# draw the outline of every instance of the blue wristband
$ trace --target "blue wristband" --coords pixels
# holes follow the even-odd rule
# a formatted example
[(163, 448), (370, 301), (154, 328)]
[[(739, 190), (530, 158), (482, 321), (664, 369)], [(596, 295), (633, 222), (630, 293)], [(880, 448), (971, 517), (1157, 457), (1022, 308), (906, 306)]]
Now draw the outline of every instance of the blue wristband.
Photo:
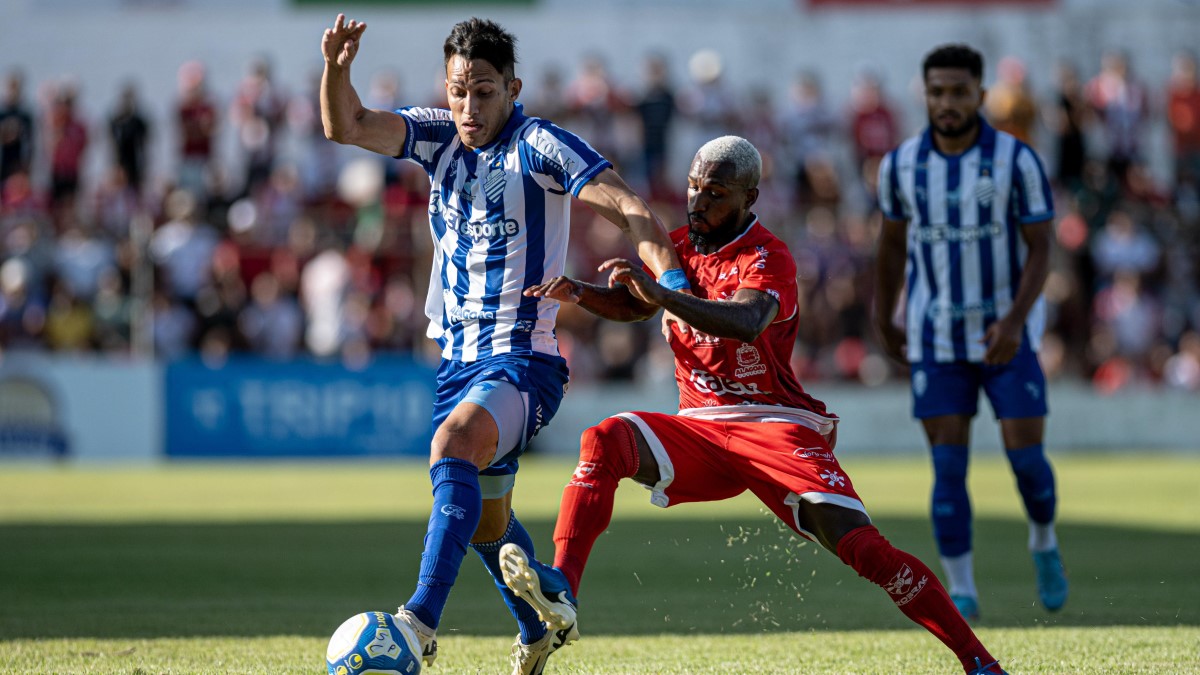
[(690, 283), (687, 279), (683, 270), (678, 268), (675, 268), (664, 271), (658, 280), (659, 284), (670, 290), (677, 291), (691, 288)]

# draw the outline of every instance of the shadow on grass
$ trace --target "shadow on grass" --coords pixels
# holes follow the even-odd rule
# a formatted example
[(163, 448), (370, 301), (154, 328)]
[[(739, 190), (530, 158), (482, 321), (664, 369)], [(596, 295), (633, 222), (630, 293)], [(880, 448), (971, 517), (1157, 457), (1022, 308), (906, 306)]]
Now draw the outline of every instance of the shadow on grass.
[[(370, 609), (391, 609), (408, 598), (416, 580), (424, 522), (384, 521), (376, 522), (128, 525), (0, 525), (0, 639), (67, 637), (130, 638), (192, 636), (327, 635), (347, 616)], [(586, 634), (747, 633), (767, 631), (889, 629), (912, 627), (879, 589), (861, 579), (829, 553), (790, 534), (766, 517), (726, 521), (619, 519), (598, 542), (582, 588), (581, 626)], [(1036, 605), (1032, 566), (1024, 549), (1025, 525), (1015, 521), (981, 520), (976, 523), (976, 559), (984, 626), (1200, 625), (1200, 590), (1194, 582), (1200, 539), (1194, 534), (1066, 524), (1059, 529), (1073, 592), (1065, 610), (1051, 615)], [(516, 629), (476, 556), (470, 551), (442, 622), (441, 634), (512, 635)], [(938, 569), (927, 521), (892, 517), (877, 524), (892, 541)], [(535, 540), (549, 552), (552, 522), (526, 522)]]

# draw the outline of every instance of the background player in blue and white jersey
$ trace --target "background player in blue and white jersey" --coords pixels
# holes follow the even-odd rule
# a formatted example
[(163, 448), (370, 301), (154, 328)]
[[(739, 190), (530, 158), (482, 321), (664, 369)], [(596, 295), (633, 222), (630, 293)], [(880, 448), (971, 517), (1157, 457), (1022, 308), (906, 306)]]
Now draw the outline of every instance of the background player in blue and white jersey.
[(539, 672), (547, 654), (579, 634), (573, 630), (549, 633), (532, 608), (506, 589), (499, 569), (498, 550), (505, 543), (531, 548), (532, 542), (510, 508), (518, 456), (535, 433), (555, 414), (569, 379), (565, 362), (559, 354), (553, 328), (559, 302), (523, 295), (523, 290), (564, 274), (571, 197), (577, 198), (623, 230), (662, 284), (681, 290), (688, 286), (666, 232), (647, 206), (586, 142), (544, 120), (526, 116), (517, 100), (523, 84), (515, 75), (515, 38), (492, 21), (473, 19), (455, 25), (443, 46), (449, 109), (405, 108), (395, 111), (365, 109), (351, 83), (349, 71), (367, 24), (338, 18), (321, 40), (325, 63), (321, 89), (322, 122), (329, 139), (418, 163), (430, 176), (429, 219), (435, 246), (426, 312), (430, 320), (427, 334), (441, 345), (443, 360), (438, 374), (430, 471), (434, 498), (416, 592), (396, 616), (418, 632), (427, 664), (436, 656), (435, 632), (469, 542), (495, 579), (520, 627), (517, 673)]
[[(1047, 177), (1035, 152), (1009, 134), (992, 129), (978, 113), (984, 99), (982, 55), (966, 45), (945, 45), (930, 52), (922, 63), (929, 127), (888, 154), (880, 165), (879, 196), (884, 219), (876, 267), (876, 323), (888, 354), (910, 365), (914, 416), (922, 421), (932, 452), (934, 482), (931, 507), (934, 532), (951, 594), (963, 615), (975, 619), (980, 611), (973, 572), (971, 506), (966, 484), (970, 422), (977, 410), (980, 387), (986, 394), (1000, 423), (1003, 444), (1029, 519), (1029, 547), (1034, 559), (1040, 600), (1047, 609), (1058, 610), (1066, 602), (1067, 590), (1054, 525), (1057, 498), (1053, 472), (1042, 447), (1047, 410), (1045, 378), (1036, 355), (1044, 325), (1044, 305), (1041, 294), (1048, 270), (1053, 204)], [(907, 288), (902, 327), (894, 324), (895, 306), (902, 288)]]

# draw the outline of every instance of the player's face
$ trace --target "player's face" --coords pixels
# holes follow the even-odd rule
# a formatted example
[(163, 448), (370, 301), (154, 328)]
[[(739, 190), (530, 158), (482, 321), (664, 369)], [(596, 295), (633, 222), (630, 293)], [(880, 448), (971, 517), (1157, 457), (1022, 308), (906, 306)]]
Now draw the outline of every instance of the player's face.
[(516, 78), (506, 80), (503, 74), (488, 62), (482, 59), (468, 60), (459, 55), (453, 55), (447, 64), (446, 90), (450, 109), (461, 140), (467, 147), (475, 149), (483, 146), (494, 140), (509, 119), (521, 87), (521, 81)]
[(698, 245), (722, 245), (733, 239), (743, 228), (749, 216), (750, 209), (758, 196), (758, 188), (746, 185), (736, 174), (734, 165), (728, 162), (716, 163), (703, 161), (698, 156), (693, 162), (688, 175), (688, 218), (690, 239)]
[(984, 93), (980, 81), (971, 75), (970, 71), (964, 68), (931, 68), (925, 76), (925, 97), (930, 125), (937, 134), (951, 138), (965, 135), (974, 129), (978, 123), (978, 111), (983, 101)]

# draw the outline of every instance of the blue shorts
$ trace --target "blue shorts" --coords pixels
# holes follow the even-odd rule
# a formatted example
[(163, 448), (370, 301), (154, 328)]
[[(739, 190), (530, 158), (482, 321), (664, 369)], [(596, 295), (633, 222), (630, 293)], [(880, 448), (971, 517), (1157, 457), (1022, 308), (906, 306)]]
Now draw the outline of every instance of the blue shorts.
[(949, 415), (974, 416), (978, 410), (979, 391), (981, 387), (987, 396), (997, 419), (1044, 417), (1048, 413), (1045, 377), (1036, 355), (1025, 340), (1011, 362), (996, 366), (973, 362), (959, 361), (945, 363), (927, 362), (914, 363), (911, 367), (911, 381), (913, 397), (913, 417), (920, 419)]
[(498, 448), (496, 458), (490, 466), (480, 472), (480, 476), (508, 476), (516, 473), (518, 466), (517, 459), (534, 436), (557, 412), (568, 383), (568, 370), (564, 358), (543, 355), (518, 355), (504, 354), (470, 362), (443, 360), (438, 370), (432, 426), (434, 433), (457, 405), (471, 393), (472, 387), (482, 382), (499, 380), (510, 383), (528, 399), (527, 412), (515, 446), (510, 448)]

